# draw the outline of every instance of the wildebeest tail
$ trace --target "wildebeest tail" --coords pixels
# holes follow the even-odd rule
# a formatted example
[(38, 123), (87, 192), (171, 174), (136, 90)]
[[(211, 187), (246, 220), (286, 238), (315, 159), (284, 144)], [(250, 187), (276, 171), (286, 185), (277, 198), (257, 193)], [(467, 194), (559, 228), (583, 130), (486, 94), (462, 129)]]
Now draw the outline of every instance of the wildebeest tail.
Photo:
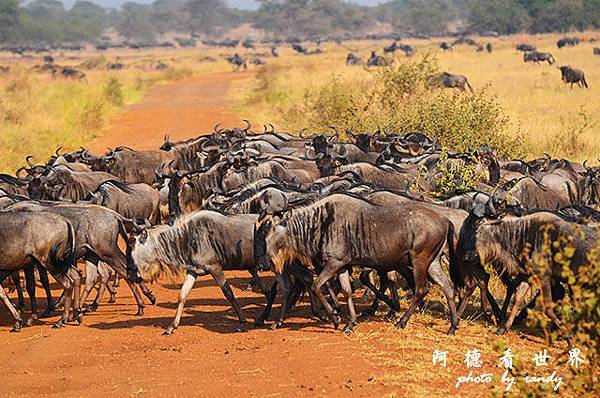
[(449, 271), (450, 277), (454, 285), (457, 286), (462, 285), (462, 281), (461, 274), (459, 267), (459, 261), (456, 253), (454, 243), (455, 245), (455, 232), (453, 224), (449, 221), (449, 226), (447, 234), (447, 241), (449, 261)]
[(67, 222), (67, 238), (63, 244), (64, 245), (58, 244), (51, 249), (50, 260), (55, 268), (61, 273), (66, 273), (70, 267), (75, 265), (76, 260), (75, 239), (75, 233), (73, 225), (69, 222)]

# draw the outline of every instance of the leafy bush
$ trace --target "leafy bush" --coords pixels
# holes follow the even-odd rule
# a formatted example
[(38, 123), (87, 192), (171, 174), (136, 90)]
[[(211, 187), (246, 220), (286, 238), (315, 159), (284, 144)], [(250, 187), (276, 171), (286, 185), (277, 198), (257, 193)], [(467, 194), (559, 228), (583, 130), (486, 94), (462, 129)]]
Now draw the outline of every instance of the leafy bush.
[(578, 119), (569, 123), (568, 123), (563, 120), (561, 124), (562, 131), (551, 138), (547, 145), (551, 152), (556, 156), (572, 159), (587, 151), (587, 147), (588, 145), (584, 139), (584, 136), (593, 126), (589, 116), (584, 109), (581, 109), (578, 114)]
[[(402, 62), (383, 67), (373, 72), (374, 81), (345, 81), (334, 75), (325, 84), (306, 90), (303, 104), (292, 104), (291, 108), (298, 107), (297, 111), (288, 113), (295, 118), (299, 115), (305, 118), (305, 125), (323, 130), (332, 125), (357, 131), (375, 130), (379, 127), (384, 127), (394, 132), (405, 133), (420, 131), (438, 140), (444, 146), (454, 150), (465, 151), (487, 144), (497, 149), (500, 154), (508, 156), (523, 156), (527, 151), (527, 146), (522, 138), (513, 139), (508, 135), (509, 119), (496, 98), (488, 93), (487, 88), (478, 89), (472, 94), (430, 87), (431, 77), (439, 72), (436, 58), (428, 53), (419, 60)], [(297, 124), (297, 119), (285, 121)]]

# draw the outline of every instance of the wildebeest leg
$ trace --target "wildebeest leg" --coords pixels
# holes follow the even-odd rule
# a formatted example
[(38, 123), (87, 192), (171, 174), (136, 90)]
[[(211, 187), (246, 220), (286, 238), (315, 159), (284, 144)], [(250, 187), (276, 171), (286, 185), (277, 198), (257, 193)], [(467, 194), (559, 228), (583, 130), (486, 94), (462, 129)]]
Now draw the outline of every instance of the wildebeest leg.
[(282, 295), (282, 301), (279, 318), (275, 323), (271, 325), (271, 329), (275, 329), (283, 325), (290, 301), (290, 295), (291, 291), (289, 273), (285, 272), (282, 273), (278, 272), (276, 274), (276, 280), (281, 291)]
[(115, 303), (116, 301), (116, 295), (117, 293), (114, 287), (112, 282), (110, 280), (110, 274), (109, 272), (108, 280), (106, 284), (106, 287), (109, 292), (109, 298), (108, 303)]
[(120, 283), (120, 275), (121, 274), (117, 273), (116, 272), (114, 281), (113, 285), (115, 288), (119, 287)]
[(428, 271), (429, 275), (441, 288), (447, 300), (450, 314), (451, 326), (448, 332), (449, 335), (453, 335), (458, 327), (458, 318), (456, 308), (453, 285), (449, 277), (443, 271), (438, 257), (430, 266)]
[(461, 317), (465, 310), (469, 300), (478, 285), (475, 281), (471, 279), (465, 286), (462, 290), (462, 294), (459, 300), (459, 304), (457, 312), (457, 317)]
[(172, 333), (179, 325), (183, 309), (188, 296), (195, 282), (197, 275), (191, 272), (187, 272), (184, 282), (180, 291), (178, 305), (175, 317), (171, 324), (166, 329), (163, 334), (166, 335), (171, 335)]
[(336, 291), (333, 289), (330, 283), (326, 283), (325, 285), (329, 295), (331, 299), (333, 308), (339, 313), (341, 311), (341, 307), (338, 299)]
[(267, 297), (267, 303), (265, 308), (259, 318), (255, 320), (254, 325), (256, 326), (260, 326), (264, 325), (264, 322), (268, 319), (274, 302), (277, 294), (277, 290), (278, 284), (277, 280), (275, 280), (271, 287), (269, 294)]
[(502, 307), (500, 311), (500, 317), (499, 322), (503, 322), (506, 318), (509, 305), (513, 295), (519, 283), (517, 279), (513, 280), (507, 273), (501, 273), (500, 277), (506, 288), (506, 295)]
[(542, 296), (544, 309), (546, 314), (554, 324), (560, 331), (564, 333), (564, 329), (561, 322), (555, 312), (554, 313), (553, 302), (554, 302), (553, 297), (552, 280), (551, 276), (545, 276), (541, 278)]
[(11, 278), (15, 287), (18, 296), (17, 307), (18, 310), (22, 310), (24, 308), (25, 304), (24, 296), (22, 286), (21, 284), (19, 271), (16, 271), (11, 274)]
[(34, 267), (32, 263), (24, 268), (26, 287), (27, 292), (30, 300), (31, 310), (31, 317), (27, 320), (26, 326), (31, 326), (34, 320), (37, 320), (37, 304), (35, 296), (36, 287), (35, 284), (35, 280)]
[(530, 290), (530, 285), (526, 281), (522, 281), (518, 286), (515, 292), (514, 297), (513, 307), (512, 307), (508, 318), (505, 323), (500, 326), (497, 330), (496, 334), (502, 334), (509, 330), (512, 325), (515, 318), (520, 309), (526, 294)]
[(347, 301), (349, 312), (350, 317), (347, 326), (343, 329), (343, 333), (348, 333), (352, 331), (353, 326), (357, 324), (356, 315), (355, 309), (352, 297), (352, 289), (348, 270), (346, 270), (338, 276), (340, 283), (342, 291)]
[(339, 314), (334, 310), (325, 297), (321, 289), (328, 281), (336, 275), (339, 270), (345, 266), (345, 264), (339, 261), (335, 261), (327, 264), (313, 283), (312, 288), (313, 292), (316, 296), (320, 300), (326, 311), (332, 320), (336, 329), (338, 328), (341, 321)]
[(40, 318), (45, 318), (50, 316), (55, 309), (55, 306), (52, 295), (48, 276), (48, 272), (41, 264), (37, 263), (36, 266), (38, 273), (40, 281), (45, 291), (47, 302), (47, 306), (44, 312), (40, 316)]
[(238, 330), (241, 330), (241, 324), (247, 322), (241, 312), (241, 309), (238, 303), (228, 282), (225, 278), (222, 268), (218, 265), (213, 266), (209, 266), (206, 268), (211, 275), (215, 281), (220, 287), (223, 293), (228, 300), (231, 304), (238, 317), (239, 323)]
[(9, 271), (0, 271), (0, 297), (3, 301), (11, 313), (15, 321), (15, 324), (11, 332), (19, 332), (21, 328), (23, 322), (19, 312), (12, 304), (2, 286), (2, 283), (7, 276), (11, 274)]
[(146, 282), (140, 282), (139, 285), (142, 292), (148, 299), (151, 303), (151, 304), (155, 305), (157, 301), (156, 297), (154, 296), (152, 291), (149, 289), (145, 283)]
[(104, 262), (99, 262), (98, 267), (98, 274), (100, 278), (100, 285), (95, 299), (92, 305), (96, 308), (98, 307), (100, 302), (109, 282), (110, 274), (110, 269), (107, 264), (103, 263)]
[(251, 275), (251, 279), (248, 286), (242, 291), (246, 291), (253, 290), (253, 286), (257, 286), (262, 294), (264, 294), (266, 298), (267, 297), (269, 296), (270, 291), (268, 291), (262, 280), (259, 276), (258, 274), (258, 270), (255, 268), (248, 270)]
[[(81, 299), (81, 303), (85, 303), (91, 291), (96, 284), (97, 280), (98, 272), (98, 261), (99, 260), (95, 259), (91, 261), (85, 260), (85, 284)], [(97, 304), (98, 303), (94, 302), (87, 307), (87, 311), (95, 311), (97, 308)]]
[(411, 304), (400, 320), (397, 322), (396, 327), (400, 328), (404, 328), (412, 315), (417, 308), (419, 303), (424, 299), (429, 290), (427, 274), (428, 269), (433, 259), (430, 254), (423, 254), (419, 253), (420, 257), (415, 256), (411, 261), (413, 268), (413, 273), (415, 281), (415, 294), (411, 303)]
[(380, 276), (380, 289), (379, 289), (373, 285), (368, 277), (372, 270), (370, 269), (366, 269), (361, 272), (360, 277), (361, 282), (375, 294), (375, 298), (370, 308), (362, 312), (367, 315), (372, 315), (376, 312), (378, 305), (378, 300), (382, 300), (394, 311), (398, 312), (400, 309), (396, 302), (395, 302), (385, 295), (383, 292), (387, 287), (387, 275), (381, 273)]

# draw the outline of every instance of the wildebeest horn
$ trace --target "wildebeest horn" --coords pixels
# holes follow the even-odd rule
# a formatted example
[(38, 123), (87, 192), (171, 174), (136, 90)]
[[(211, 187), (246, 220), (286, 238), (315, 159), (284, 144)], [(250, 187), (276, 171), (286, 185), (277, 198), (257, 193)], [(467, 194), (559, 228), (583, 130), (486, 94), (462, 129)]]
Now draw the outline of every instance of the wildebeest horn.
[(24, 178), (20, 176), (20, 174), (24, 169), (28, 174), (28, 170), (25, 166), (21, 166), (23, 167), (18, 168), (15, 173), (16, 177), (20, 179)]
[(273, 124), (269, 123), (268, 126), (271, 127), (271, 131), (269, 132), (274, 133), (275, 131), (275, 126), (274, 128)]
[[(314, 153), (315, 151), (311, 144), (310, 146), (305, 146), (305, 158), (309, 160), (315, 160)], [(311, 151), (311, 149), (313, 153), (313, 157), (310, 157), (309, 155), (309, 151)]]
[(56, 149), (55, 153), (57, 157), (61, 156), (61, 154), (59, 153), (62, 148), (62, 146), (60, 146)]
[(248, 132), (251, 126), (251, 124), (248, 120), (244, 119), (242, 120), (247, 124), (246, 128), (241, 131)]
[(337, 140), (338, 136), (339, 138), (339, 133), (338, 129), (334, 126), (329, 126), (329, 128), (333, 130), (335, 134), (333, 136), (329, 137), (327, 141), (330, 142)]
[(34, 167), (35, 166), (31, 161), (31, 159), (34, 157), (30, 155), (25, 158), (26, 162), (30, 167)]
[(213, 127), (213, 129), (214, 133), (219, 134), (221, 133), (222, 129), (220, 129), (221, 124), (219, 123), (217, 124)]
[(108, 148), (109, 150), (109, 152), (105, 155), (105, 159), (110, 159), (114, 158), (115, 153), (114, 149)]
[(586, 171), (589, 171), (590, 170), (587, 166), (586, 164), (588, 160), (587, 159), (583, 162), (583, 166)]
[(263, 124), (263, 129), (264, 127), (263, 134), (267, 133), (267, 125)]
[(299, 132), (299, 136), (304, 139), (308, 137), (306, 137), (304, 136), (304, 132), (308, 131), (308, 128), (304, 128)]
[(347, 136), (348, 136), (354, 139), (356, 138), (352, 131), (350, 129), (346, 129), (345, 131)]
[(91, 159), (91, 155), (89, 151), (90, 150), (84, 149), (82, 153), (81, 154), (82, 159), (87, 160)]

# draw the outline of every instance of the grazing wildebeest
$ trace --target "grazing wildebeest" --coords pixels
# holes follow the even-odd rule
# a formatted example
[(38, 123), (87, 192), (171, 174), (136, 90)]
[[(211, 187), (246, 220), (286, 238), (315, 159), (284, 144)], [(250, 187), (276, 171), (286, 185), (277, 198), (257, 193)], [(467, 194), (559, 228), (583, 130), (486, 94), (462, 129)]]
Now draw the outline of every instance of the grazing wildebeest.
[(453, 45), (450, 43), (446, 42), (442, 42), (439, 47), (444, 50), (446, 51), (449, 50), (453, 50)]
[(388, 64), (388, 61), (382, 56), (377, 55), (373, 50), (368, 60), (367, 61), (367, 66), (383, 66)]
[(348, 53), (346, 60), (346, 65), (360, 65), (362, 64), (362, 60), (354, 54), (352, 53)]
[[(66, 218), (59, 215), (42, 212), (38, 213), (14, 213), (8, 212), (0, 214), (0, 259), (0, 296), (12, 314), (16, 322), (12, 331), (18, 332), (22, 325), (22, 319), (20, 315), (10, 302), (1, 284), (6, 277), (21, 269), (35, 265), (40, 265), (46, 268), (64, 288), (66, 298), (62, 318), (53, 326), (60, 327), (69, 320), (72, 300), (75, 308), (75, 316), (80, 323), (79, 298), (80, 276), (74, 266), (75, 240), (75, 234), (73, 226)], [(35, 300), (32, 300), (32, 316), (36, 316)]]
[(232, 57), (228, 57), (227, 60), (234, 68), (234, 71), (239, 71), (242, 66), (245, 69), (247, 69), (247, 65), (244, 59), (237, 53), (235, 53)]
[(86, 80), (86, 74), (76, 69), (68, 67), (63, 67), (61, 68), (54, 68), (52, 73), (54, 78), (55, 77), (59, 77), (59, 76), (64, 78), (76, 80)]
[(492, 43), (488, 42), (486, 45), (486, 49), (488, 53), (492, 53), (493, 51), (493, 47)]
[(558, 40), (556, 44), (559, 49), (566, 46), (570, 46), (572, 47), (578, 45), (580, 41), (580, 39), (575, 37), (566, 37)]
[(178, 327), (186, 299), (197, 277), (210, 274), (219, 286), (236, 313), (239, 321), (238, 330), (246, 322), (239, 305), (224, 275), (223, 270), (248, 270), (252, 273), (256, 272), (254, 256), (253, 235), (254, 226), (258, 217), (254, 215), (226, 215), (213, 211), (200, 211), (178, 218), (172, 226), (160, 226), (149, 229), (143, 229), (137, 237), (130, 239), (132, 248), (128, 256), (128, 267), (137, 271), (142, 279), (148, 281), (156, 280), (161, 274), (174, 275), (186, 275), (181, 289), (175, 320), (165, 329), (165, 334), (169, 335)]
[[(538, 278), (541, 283), (542, 296), (546, 315), (561, 329), (561, 324), (553, 309), (553, 287), (559, 283), (568, 282), (563, 276), (563, 261), (576, 275), (580, 266), (589, 264), (588, 253), (598, 244), (598, 235), (595, 229), (568, 222), (553, 213), (545, 212), (536, 212), (520, 217), (509, 215), (502, 216), (495, 208), (493, 203), (485, 205), (479, 205), (470, 213), (461, 230), (457, 255), (460, 261), (456, 263), (462, 268), (452, 273), (458, 278), (455, 282), (462, 286), (466, 277), (482, 278), (485, 273), (482, 264), (492, 264), (499, 275), (506, 274), (515, 279), (517, 287), (514, 295), (514, 303), (506, 322), (499, 326), (497, 332), (503, 333), (509, 330), (530, 287), (529, 278), (533, 277)], [(467, 295), (463, 300), (469, 300)]]
[(535, 51), (533, 52), (528, 52), (524, 53), (524, 62), (532, 62), (536, 64), (538, 64), (542, 61), (546, 61), (550, 65), (554, 64), (555, 61), (553, 57), (550, 53), (544, 53)]
[(453, 74), (446, 72), (442, 72), (438, 74), (431, 77), (430, 82), (439, 86), (450, 88), (457, 88), (464, 92), (467, 87), (472, 93), (473, 90), (466, 77), (462, 75), (457, 74)]
[[(256, 249), (257, 261), (261, 268), (273, 268), (277, 274), (281, 274), (286, 263), (298, 261), (308, 268), (313, 267), (313, 262), (318, 261), (322, 270), (313, 284), (313, 292), (319, 299), (336, 326), (340, 323), (341, 319), (324, 297), (321, 288), (335, 276), (339, 275), (343, 293), (348, 301), (350, 320), (344, 331), (350, 331), (356, 322), (347, 267), (352, 266), (366, 267), (385, 272), (397, 270), (402, 267), (412, 268), (415, 285), (415, 295), (410, 306), (396, 326), (403, 328), (428, 292), (427, 277), (431, 263), (437, 258), (444, 247), (449, 247), (451, 263), (455, 261), (453, 250), (454, 244), (453, 227), (449, 220), (428, 209), (423, 208), (406, 211), (396, 206), (381, 206), (362, 199), (346, 195), (334, 194), (313, 204), (287, 212), (282, 216), (264, 216), (258, 226), (257, 231), (256, 245), (267, 244), (262, 250)], [(451, 316), (450, 334), (454, 333), (459, 323), (455, 311)], [(289, 290), (282, 286), (284, 295), (282, 311), (287, 307), (289, 300)]]
[(600, 48), (598, 47), (594, 47), (593, 50), (593, 54), (599, 56), (600, 56)]
[(585, 78), (585, 74), (582, 70), (573, 68), (568, 65), (566, 66), (560, 66), (559, 69), (561, 72), (562, 80), (566, 83), (571, 85), (571, 88), (573, 88), (573, 84), (576, 83), (583, 88), (588, 88), (588, 84)]
[(528, 44), (517, 44), (516, 48), (518, 51), (527, 52), (532, 52), (537, 50), (536, 46)]

